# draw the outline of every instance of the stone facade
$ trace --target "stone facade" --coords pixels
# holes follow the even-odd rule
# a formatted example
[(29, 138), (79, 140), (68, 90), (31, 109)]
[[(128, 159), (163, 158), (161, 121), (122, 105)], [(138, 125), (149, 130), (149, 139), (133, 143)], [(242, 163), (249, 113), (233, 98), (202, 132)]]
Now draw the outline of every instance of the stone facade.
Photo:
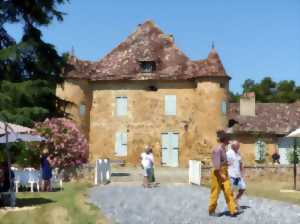
[[(269, 163), (273, 162), (271, 157), (272, 155), (278, 148), (277, 144), (278, 140), (277, 136), (273, 135), (263, 135), (243, 134), (238, 134), (240, 135), (236, 135), (232, 138), (239, 141), (240, 143), (240, 152), (245, 165), (254, 165), (258, 163)], [(265, 160), (261, 161), (262, 162), (256, 161), (255, 155), (257, 153), (255, 152), (256, 148), (256, 142), (259, 140), (263, 141), (266, 145), (265, 150)]]
[[(216, 131), (225, 128), (227, 124), (226, 112), (228, 108), (228, 87), (230, 78), (226, 73), (216, 49), (213, 47), (207, 58), (203, 60), (192, 61), (174, 45), (174, 37), (163, 33), (152, 21), (148, 21), (138, 26), (137, 30), (102, 59), (96, 62), (83, 61), (78, 59), (73, 55), (69, 57), (69, 63), (65, 70), (65, 83), (57, 88), (57, 96), (73, 103), (66, 110), (89, 139), (90, 163), (99, 158), (106, 158), (122, 160), (129, 164), (139, 164), (139, 157), (145, 146), (150, 145), (153, 149), (156, 165), (161, 165), (164, 157), (162, 151), (163, 140), (166, 134), (171, 135), (170, 140), (178, 142), (178, 147), (174, 142), (173, 149), (178, 148), (177, 162), (171, 166), (187, 166), (189, 159), (196, 159), (209, 162), (211, 149), (216, 142)], [(118, 97), (126, 97), (126, 116), (116, 116), (116, 101)], [(165, 110), (167, 104), (165, 98), (170, 96), (176, 99), (176, 115), (166, 115)], [(119, 134), (126, 136), (126, 142), (122, 142), (121, 147), (127, 145), (127, 154), (120, 156), (118, 149), (118, 138)], [(174, 160), (172, 149), (167, 152), (173, 155), (168, 159)]]
[[(160, 165), (162, 153), (161, 148), (161, 133), (171, 131), (179, 134), (179, 166), (187, 166), (189, 159), (197, 159), (208, 162), (210, 158), (210, 152), (213, 145), (216, 144), (216, 131), (225, 128), (227, 124), (226, 115), (221, 112), (221, 104), (228, 101), (228, 90), (226, 81), (219, 79), (214, 80), (208, 79), (193, 81), (112, 81), (87, 83), (83, 81), (71, 80), (65, 82), (64, 89), (58, 86), (57, 95), (69, 101), (74, 102), (74, 104), (68, 108), (68, 112), (72, 114), (73, 118), (87, 135), (90, 145), (90, 159), (93, 161), (98, 158), (109, 157), (107, 158), (124, 160), (130, 164), (135, 164), (139, 163), (139, 157), (146, 144), (152, 146), (155, 157), (156, 165)], [(115, 155), (115, 134), (120, 131), (127, 133), (127, 145), (128, 155), (124, 157), (119, 157)], [(116, 116), (115, 111), (116, 102), (115, 99), (118, 96), (126, 96), (128, 99), (128, 115), (120, 117)], [(176, 116), (171, 116), (165, 115), (164, 108), (164, 95), (176, 95)], [(79, 110), (80, 104), (86, 104), (86, 114), (80, 115)], [(155, 86), (158, 91), (149, 91), (148, 86)]]

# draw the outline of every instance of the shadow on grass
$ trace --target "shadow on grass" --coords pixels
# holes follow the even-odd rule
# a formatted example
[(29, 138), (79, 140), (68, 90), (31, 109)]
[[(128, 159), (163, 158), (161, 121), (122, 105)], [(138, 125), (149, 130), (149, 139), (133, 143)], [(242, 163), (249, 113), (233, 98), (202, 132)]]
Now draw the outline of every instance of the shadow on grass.
[(54, 201), (50, 199), (38, 197), (39, 198), (18, 198), (16, 203), (17, 207), (18, 207), (35, 206), (47, 204), (55, 202), (56, 201)]
[(124, 176), (130, 176), (130, 173), (112, 173), (111, 176), (121, 177)]

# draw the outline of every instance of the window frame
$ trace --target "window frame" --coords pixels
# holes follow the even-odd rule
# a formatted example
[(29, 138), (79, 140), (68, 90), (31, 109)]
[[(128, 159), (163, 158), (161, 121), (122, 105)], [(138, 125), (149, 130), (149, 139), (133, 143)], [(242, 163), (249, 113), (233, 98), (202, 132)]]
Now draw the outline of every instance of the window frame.
[[(128, 115), (128, 97), (126, 96), (116, 96), (115, 99), (115, 116), (118, 117), (123, 117)], [(126, 100), (125, 102), (127, 103), (122, 104), (120, 99)], [(126, 107), (122, 109), (122, 105), (127, 105), (123, 107)], [(120, 101), (120, 105), (119, 103)]]
[(223, 115), (227, 115), (228, 111), (228, 104), (226, 100), (222, 100), (221, 103), (221, 112)]
[[(255, 143), (255, 161), (258, 162), (262, 162), (266, 160), (267, 149), (267, 145), (265, 141), (261, 139), (257, 139)], [(262, 148), (260, 149), (257, 147), (261, 147), (258, 145), (261, 145)], [(259, 150), (261, 151), (258, 151)]]
[[(127, 156), (128, 154), (128, 136), (127, 132), (123, 131), (119, 131), (115, 133), (115, 150), (114, 152), (116, 156)], [(120, 143), (119, 141), (120, 139)], [(120, 147), (122, 148), (119, 148)]]
[[(141, 73), (152, 73), (156, 71), (156, 65), (155, 61), (139, 61), (139, 69)], [(148, 68), (146, 67), (149, 66)]]
[[(164, 98), (164, 115), (169, 116), (176, 116), (177, 114), (177, 96), (175, 95), (165, 95)], [(172, 105), (172, 103), (174, 103), (175, 101), (175, 105)]]
[(80, 103), (79, 106), (79, 115), (81, 116), (85, 116), (86, 114), (86, 105), (84, 103)]

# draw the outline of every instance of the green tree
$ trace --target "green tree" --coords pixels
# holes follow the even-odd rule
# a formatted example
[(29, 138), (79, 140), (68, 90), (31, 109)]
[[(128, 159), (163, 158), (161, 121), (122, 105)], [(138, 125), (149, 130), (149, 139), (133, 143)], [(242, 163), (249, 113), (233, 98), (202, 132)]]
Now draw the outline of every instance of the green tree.
[[(271, 102), (292, 103), (300, 99), (300, 86), (296, 86), (295, 82), (291, 80), (284, 80), (277, 83), (277, 82), (273, 81), (271, 77), (265, 77), (265, 78), (260, 81), (262, 82), (257, 83), (253, 80), (249, 79), (245, 80), (242, 86), (243, 88), (243, 93), (249, 92), (253, 92), (255, 93), (257, 102), (261, 102), (266, 103)], [(233, 94), (232, 99), (237, 100), (238, 98), (238, 94)]]
[[(42, 41), (42, 34), (39, 28), (43, 26), (49, 26), (54, 19), (62, 22), (64, 13), (57, 10), (57, 6), (65, 3), (65, 0), (6, 0), (0, 2), (0, 81), (0, 94), (1, 98), (0, 103), (0, 119), (23, 124), (32, 125), (33, 121), (40, 120), (47, 116), (61, 115), (62, 113), (57, 106), (63, 102), (55, 97), (55, 91), (56, 85), (62, 81), (61, 72), (66, 62), (66, 55), (59, 55), (52, 44)], [(23, 28), (23, 36), (18, 44), (11, 35), (4, 28), (4, 24), (22, 24)]]
[(243, 93), (250, 92), (252, 91), (255, 85), (255, 81), (251, 79), (246, 79), (243, 84), (242, 86), (243, 88)]

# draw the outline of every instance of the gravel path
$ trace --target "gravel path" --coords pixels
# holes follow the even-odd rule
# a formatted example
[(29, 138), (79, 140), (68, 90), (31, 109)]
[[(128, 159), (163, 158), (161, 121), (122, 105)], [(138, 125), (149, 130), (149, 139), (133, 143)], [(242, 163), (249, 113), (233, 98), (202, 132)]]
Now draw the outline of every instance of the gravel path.
[[(234, 218), (224, 215), (221, 217), (209, 217), (207, 211), (207, 206), (209, 194), (209, 189), (202, 187), (181, 184), (163, 185), (157, 188), (143, 189), (139, 184), (133, 185), (115, 184), (92, 188), (89, 193), (89, 198), (90, 202), (96, 205), (113, 223), (127, 224), (157, 224), (155, 223), (164, 224), (212, 224), (216, 223), (261, 224), (279, 224), (300, 223), (300, 206), (264, 199), (244, 196), (240, 204), (244, 208), (242, 214)], [(225, 206), (223, 196), (221, 194), (218, 207), (219, 211), (223, 210)]]

